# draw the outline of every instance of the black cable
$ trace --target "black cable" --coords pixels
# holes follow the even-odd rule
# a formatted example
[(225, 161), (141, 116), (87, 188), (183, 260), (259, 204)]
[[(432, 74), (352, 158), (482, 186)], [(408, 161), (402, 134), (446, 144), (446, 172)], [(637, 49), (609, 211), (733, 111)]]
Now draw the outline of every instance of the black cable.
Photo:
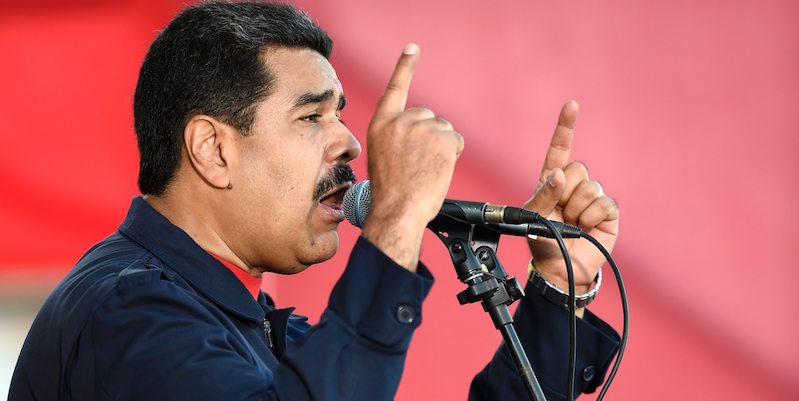
[(600, 393), (597, 398), (597, 401), (602, 400), (618, 370), (626, 345), (628, 335), (629, 317), (629, 313), (626, 292), (618, 267), (610, 254), (599, 241), (588, 234), (584, 232), (580, 235), (587, 239), (601, 251), (609, 263), (616, 277), (619, 289), (623, 312), (623, 330), (620, 342), (619, 351), (614, 366), (609, 375)]
[(568, 370), (569, 370), (567, 382), (567, 401), (574, 401), (574, 390), (576, 363), (576, 313), (575, 284), (574, 275), (571, 260), (563, 238), (560, 233), (549, 220), (537, 214), (537, 220), (548, 228), (554, 235), (554, 239), (557, 241), (563, 255), (566, 267), (568, 279), (568, 308), (570, 316), (569, 325), (569, 349)]
[[(572, 263), (562, 235), (552, 222), (536, 213), (534, 217), (547, 228), (557, 242), (564, 258), (568, 279), (568, 310), (570, 315), (569, 326), (569, 354), (568, 367), (569, 371), (567, 381), (567, 401), (574, 401), (574, 387), (576, 372), (576, 316), (575, 285)], [(586, 239), (594, 245), (605, 257), (612, 269), (617, 281), (623, 309), (623, 327), (619, 350), (615, 363), (596, 400), (601, 401), (606, 393), (617, 372), (626, 347), (629, 323), (629, 311), (625, 287), (618, 267), (610, 254), (599, 241), (583, 231), (579, 230), (581, 237)], [(458, 221), (463, 220), (449, 216)]]

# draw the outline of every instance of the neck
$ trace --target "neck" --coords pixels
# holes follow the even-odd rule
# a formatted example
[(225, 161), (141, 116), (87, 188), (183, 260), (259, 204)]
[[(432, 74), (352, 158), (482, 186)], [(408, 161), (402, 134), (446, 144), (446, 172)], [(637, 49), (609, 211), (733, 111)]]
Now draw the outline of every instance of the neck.
[[(148, 204), (165, 217), (174, 225), (186, 232), (198, 245), (206, 251), (223, 259), (252, 276), (261, 277), (263, 272), (247, 264), (235, 251), (227, 237), (220, 221), (225, 216), (218, 216), (217, 211), (226, 210), (214, 201), (219, 197), (219, 193), (211, 194), (202, 192), (210, 190), (206, 187), (195, 191), (190, 188), (183, 188), (177, 183), (166, 192), (164, 196), (145, 195), (144, 199)], [(209, 189), (216, 191), (221, 190)]]

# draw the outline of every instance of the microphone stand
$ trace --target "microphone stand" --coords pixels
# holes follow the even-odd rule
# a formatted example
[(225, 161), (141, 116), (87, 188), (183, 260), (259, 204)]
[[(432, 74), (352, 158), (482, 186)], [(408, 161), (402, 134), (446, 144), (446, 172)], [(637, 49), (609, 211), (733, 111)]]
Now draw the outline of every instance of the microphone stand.
[(463, 213), (456, 210), (439, 214), (428, 226), (447, 247), (459, 280), (468, 286), (465, 290), (457, 294), (457, 299), (461, 305), (480, 301), (484, 309), (490, 316), (495, 326), (500, 332), (532, 400), (539, 401), (547, 401), (514, 328), (512, 316), (507, 307), (525, 295), (518, 280), (514, 277), (509, 277), (499, 261), (496, 254), (500, 233), (498, 227), (471, 224)]

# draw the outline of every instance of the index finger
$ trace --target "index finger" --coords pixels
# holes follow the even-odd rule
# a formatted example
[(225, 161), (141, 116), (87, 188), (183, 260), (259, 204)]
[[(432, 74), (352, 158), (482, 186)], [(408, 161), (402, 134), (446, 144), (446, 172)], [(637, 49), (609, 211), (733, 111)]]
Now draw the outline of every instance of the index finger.
[(551, 142), (546, 155), (537, 188), (540, 188), (547, 180), (555, 168), (564, 169), (569, 161), (571, 146), (579, 108), (577, 103), (573, 100), (566, 103), (562, 108), (559, 117), (557, 126), (553, 134)]
[(419, 58), (419, 47), (415, 44), (411, 43), (406, 45), (398, 61), (384, 93), (378, 102), (375, 114), (375, 118), (383, 113), (399, 113), (404, 111), (408, 95), (409, 88), (414, 70)]

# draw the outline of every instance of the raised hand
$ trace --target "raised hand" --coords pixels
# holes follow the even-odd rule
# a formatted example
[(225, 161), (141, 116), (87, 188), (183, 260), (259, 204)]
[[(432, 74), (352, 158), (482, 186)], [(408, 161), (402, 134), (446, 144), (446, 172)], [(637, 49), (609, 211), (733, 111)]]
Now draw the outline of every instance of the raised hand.
[(369, 217), (361, 235), (373, 243), (396, 262), (410, 270), (415, 271), (425, 227), (438, 213), (448, 190), (455, 164), (463, 149), (463, 139), (446, 120), (437, 117), (431, 110), (419, 107), (405, 108), (412, 76), (419, 57), (419, 47), (408, 43), (399, 59), (385, 91), (378, 103), (367, 133), (367, 151), (369, 175), (371, 181), (372, 201)]
[[(577, 102), (570, 101), (563, 106), (541, 173), (534, 196), (523, 206), (539, 213), (546, 218), (577, 226), (598, 240), (610, 251), (616, 242), (619, 226), (619, 210), (614, 201), (606, 195), (598, 182), (589, 179), (587, 167), (579, 162), (568, 163), (578, 110)], [(583, 239), (567, 239), (566, 244), (570, 254), (575, 276), (575, 290), (577, 295), (586, 293), (605, 260), (602, 254), (590, 243)], [(535, 268), (543, 276), (563, 289), (568, 289), (567, 273), (560, 249), (554, 240), (540, 238), (529, 241)]]

